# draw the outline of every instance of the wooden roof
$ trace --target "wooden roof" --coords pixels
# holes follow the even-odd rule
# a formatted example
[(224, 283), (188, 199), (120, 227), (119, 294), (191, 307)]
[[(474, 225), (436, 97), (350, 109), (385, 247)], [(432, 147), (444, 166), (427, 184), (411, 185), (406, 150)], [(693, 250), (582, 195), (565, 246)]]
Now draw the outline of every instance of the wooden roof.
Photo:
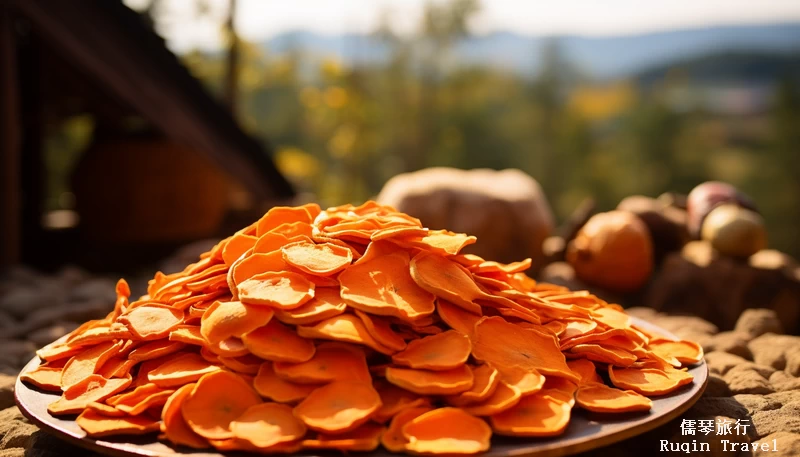
[(238, 180), (258, 199), (279, 199), (293, 196), (294, 190), (274, 166), (269, 148), (244, 133), (228, 111), (210, 95), (166, 47), (162, 38), (145, 25), (139, 15), (117, 0), (0, 0), (28, 19), (43, 42), (104, 87), (103, 89), (134, 109), (168, 137), (207, 155)]

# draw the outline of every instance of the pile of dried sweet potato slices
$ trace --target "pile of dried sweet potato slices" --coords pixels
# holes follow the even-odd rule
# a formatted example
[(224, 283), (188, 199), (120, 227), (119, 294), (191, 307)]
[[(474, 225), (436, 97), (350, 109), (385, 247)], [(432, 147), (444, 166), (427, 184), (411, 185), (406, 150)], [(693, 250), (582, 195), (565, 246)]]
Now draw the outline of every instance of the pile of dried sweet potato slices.
[(345, 205), (323, 211), (316, 205), (272, 208), (263, 218), (224, 240), (179, 273), (154, 275), (145, 295), (131, 301), (129, 286), (120, 279), (115, 306), (106, 318), (85, 323), (64, 340), (40, 349), (41, 366), (22, 375), (23, 382), (62, 396), (48, 407), (52, 415), (77, 415), (77, 423), (92, 437), (154, 433), (175, 446), (288, 454), (304, 449), (371, 451), (381, 445), (390, 451), (417, 454), (469, 454), (489, 450), (491, 435), (553, 437), (566, 431), (574, 407), (602, 415), (650, 410), (650, 396), (666, 395), (693, 381), (685, 367), (703, 359), (702, 348), (690, 341), (671, 341), (635, 326), (621, 308), (592, 295), (534, 281), (524, 274), (531, 260), (506, 265), (459, 252), (477, 239), (468, 235), (424, 228), (417, 219), (370, 201), (360, 206)]

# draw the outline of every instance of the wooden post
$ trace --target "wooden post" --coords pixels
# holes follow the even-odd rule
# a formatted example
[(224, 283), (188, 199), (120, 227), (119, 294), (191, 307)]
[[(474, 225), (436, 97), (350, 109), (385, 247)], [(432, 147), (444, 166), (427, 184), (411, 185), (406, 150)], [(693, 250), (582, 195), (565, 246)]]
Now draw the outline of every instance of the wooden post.
[(21, 122), (20, 122), (17, 78), (18, 74), (13, 19), (9, 10), (0, 4), (0, 72), (0, 269), (19, 262), (21, 254), (21, 226), (20, 139)]

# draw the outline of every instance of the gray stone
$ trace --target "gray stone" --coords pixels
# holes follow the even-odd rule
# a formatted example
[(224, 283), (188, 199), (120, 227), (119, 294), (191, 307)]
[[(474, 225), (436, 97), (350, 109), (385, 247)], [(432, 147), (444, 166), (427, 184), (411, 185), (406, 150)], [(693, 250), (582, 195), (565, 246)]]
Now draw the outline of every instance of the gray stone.
[(762, 335), (766, 333), (782, 334), (784, 331), (776, 312), (769, 309), (747, 309), (742, 312), (739, 318), (734, 329), (735, 331), (744, 333), (749, 335), (751, 339)]

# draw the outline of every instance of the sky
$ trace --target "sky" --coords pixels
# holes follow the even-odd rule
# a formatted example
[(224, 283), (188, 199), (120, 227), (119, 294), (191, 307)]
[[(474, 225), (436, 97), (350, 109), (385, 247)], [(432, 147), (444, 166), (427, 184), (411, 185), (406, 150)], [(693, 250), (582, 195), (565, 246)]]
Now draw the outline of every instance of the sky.
[[(740, 24), (758, 24), (800, 21), (800, 0), (665, 0), (653, 1), (629, 0), (483, 0), (481, 12), (475, 18), (472, 29), (479, 34), (502, 30), (528, 35), (572, 35), (599, 36), (622, 35), (675, 29)], [(412, 33), (427, 0), (238, 0), (236, 24), (241, 36), (250, 41), (262, 41), (280, 33), (299, 29), (328, 34), (373, 31), (383, 18), (387, 18), (395, 31), (405, 34)], [(198, 48), (208, 50), (220, 47), (219, 25), (227, 12), (228, 0), (207, 0), (211, 7), (208, 17), (198, 17), (194, 11), (195, 2), (190, 0), (162, 0), (161, 32), (173, 50), (182, 51)], [(150, 0), (123, 0), (135, 9)]]

